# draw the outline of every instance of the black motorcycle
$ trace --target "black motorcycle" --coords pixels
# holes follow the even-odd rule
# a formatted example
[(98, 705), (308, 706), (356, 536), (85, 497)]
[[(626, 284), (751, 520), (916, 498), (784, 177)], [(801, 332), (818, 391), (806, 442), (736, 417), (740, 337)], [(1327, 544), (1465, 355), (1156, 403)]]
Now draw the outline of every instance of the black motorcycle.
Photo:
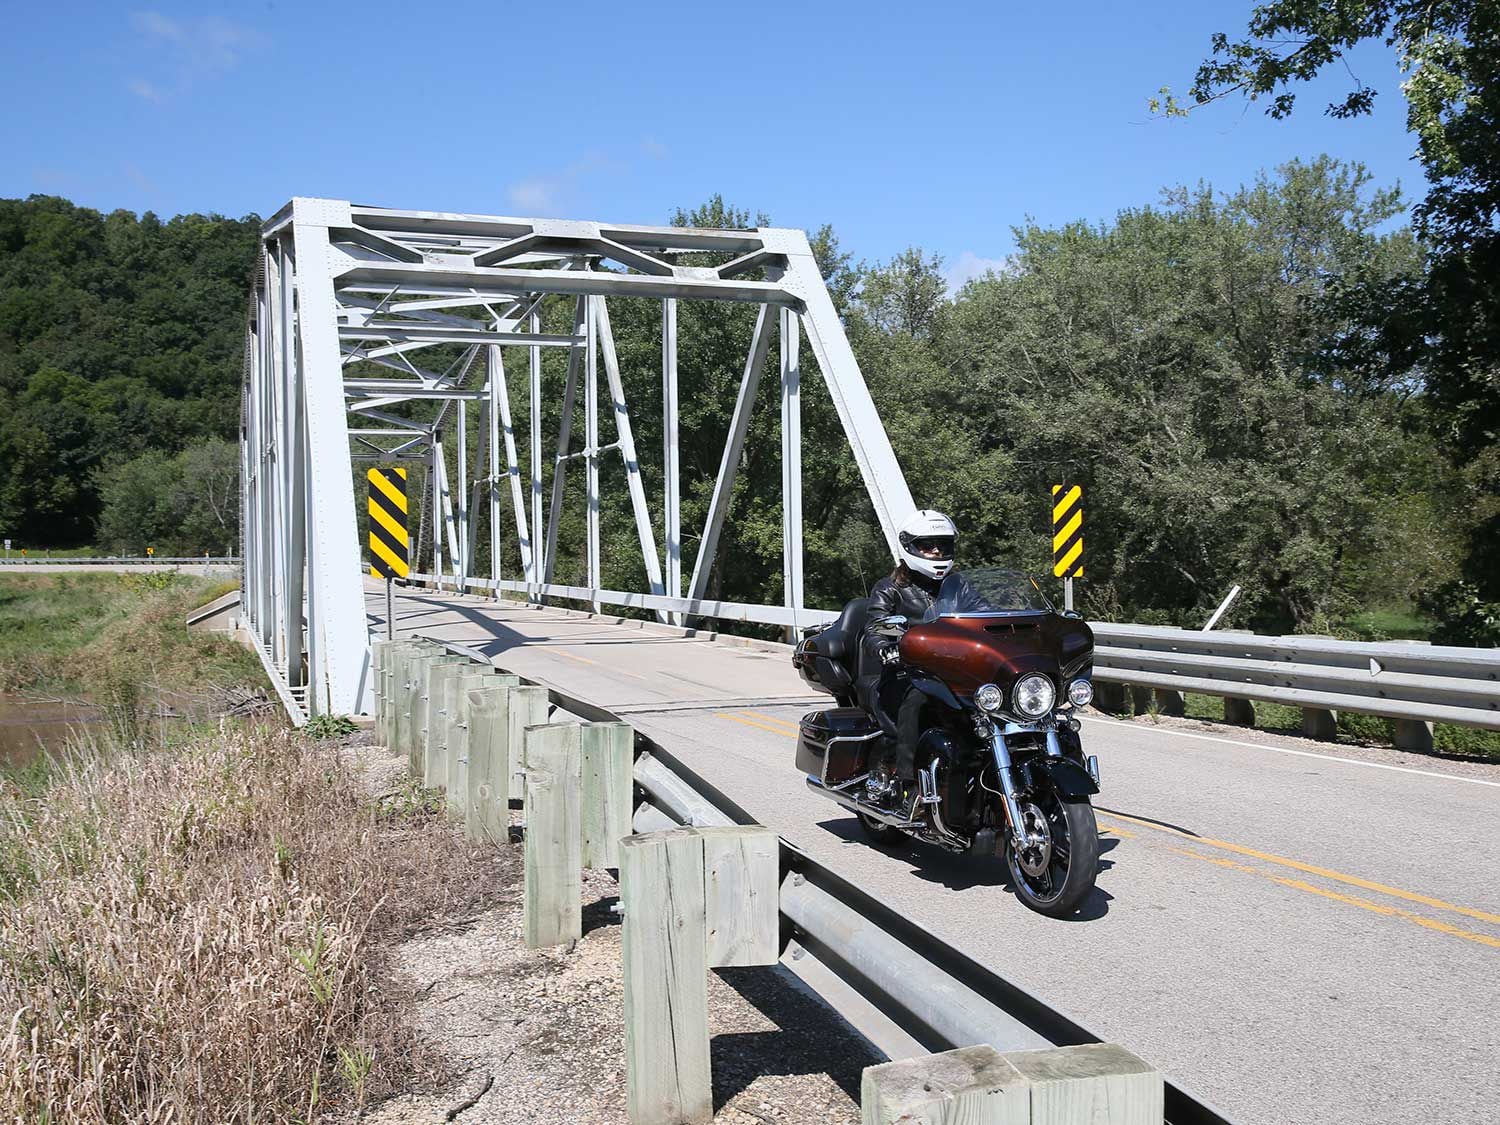
[[(885, 844), (904, 834), (962, 854), (1003, 856), (1017, 895), (1029, 908), (1050, 916), (1070, 915), (1090, 894), (1096, 877), (1099, 837), (1089, 797), (1100, 790), (1097, 758), (1083, 755), (1076, 712), (1092, 701), (1093, 632), (1076, 613), (1057, 613), (1029, 578), (1012, 570), (988, 569), (950, 575), (943, 583), (931, 609), (919, 622), (893, 616), (867, 622), (868, 599), (855, 599), (831, 625), (808, 630), (795, 649), (793, 662), (808, 685), (833, 696), (840, 706), (803, 716), (795, 759), (810, 788), (854, 812), (871, 838)], [(925, 696), (917, 755), (917, 787), (909, 791), (894, 777), (895, 742), (854, 702), (862, 635), (867, 628), (898, 645), (899, 659), (884, 684), (893, 697), (912, 687)]]

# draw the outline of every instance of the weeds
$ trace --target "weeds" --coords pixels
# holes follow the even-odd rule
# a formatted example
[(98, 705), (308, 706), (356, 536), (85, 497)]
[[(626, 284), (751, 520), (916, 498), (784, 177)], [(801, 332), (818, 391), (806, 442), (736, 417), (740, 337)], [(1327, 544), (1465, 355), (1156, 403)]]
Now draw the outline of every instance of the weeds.
[(353, 719), (346, 715), (338, 714), (323, 714), (313, 717), (304, 728), (304, 733), (309, 737), (317, 740), (339, 737), (354, 733), (358, 728)]
[(433, 1065), (402, 1029), (399, 1010), (376, 985), (380, 948), (437, 911), (470, 909), (499, 893), (483, 864), (438, 817), (395, 822), (376, 814), (334, 752), (286, 731), (231, 728), (220, 734), (194, 734), (173, 745), (84, 746), (52, 763), (49, 785), (40, 794), (12, 783), (0, 793), (0, 1119), (18, 1121), (222, 1123), (314, 1120), (380, 1095)]

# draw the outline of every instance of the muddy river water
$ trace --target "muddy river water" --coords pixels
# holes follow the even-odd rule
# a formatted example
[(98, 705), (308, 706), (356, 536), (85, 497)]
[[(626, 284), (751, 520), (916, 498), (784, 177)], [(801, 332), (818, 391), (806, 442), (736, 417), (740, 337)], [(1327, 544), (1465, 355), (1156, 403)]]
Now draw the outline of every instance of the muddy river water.
[(12, 767), (23, 765), (35, 758), (44, 748), (53, 749), (62, 747), (70, 730), (82, 725), (101, 723), (103, 719), (100, 709), (87, 703), (70, 701), (40, 700), (30, 697), (0, 693), (0, 766)]

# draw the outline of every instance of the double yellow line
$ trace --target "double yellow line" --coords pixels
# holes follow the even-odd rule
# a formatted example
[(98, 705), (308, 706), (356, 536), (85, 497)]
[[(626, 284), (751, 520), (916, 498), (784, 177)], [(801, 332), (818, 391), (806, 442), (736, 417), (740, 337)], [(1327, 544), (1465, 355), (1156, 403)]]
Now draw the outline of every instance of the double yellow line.
[[(1446, 911), (1494, 925), (1500, 925), (1500, 914), (1454, 904), (1426, 895), (1228, 841), (1194, 835), (1174, 828), (1113, 811), (1098, 819), (1101, 828), (1123, 838), (1136, 839), (1138, 834), (1111, 821), (1119, 821), (1174, 836), (1199, 847), (1212, 848), (1442, 911)], [(1284, 886), (1373, 913), (1396, 918), (1434, 931), (1493, 948), (1500, 948), (1500, 938), (1474, 932), (1394, 906), (1344, 894), (1300, 880), (1271, 874), (1243, 863), (1174, 847), (1171, 852), (1246, 874), (1270, 880)], [(789, 738), (797, 738), (797, 725), (786, 720), (752, 711), (743, 713), (719, 712), (718, 717)]]

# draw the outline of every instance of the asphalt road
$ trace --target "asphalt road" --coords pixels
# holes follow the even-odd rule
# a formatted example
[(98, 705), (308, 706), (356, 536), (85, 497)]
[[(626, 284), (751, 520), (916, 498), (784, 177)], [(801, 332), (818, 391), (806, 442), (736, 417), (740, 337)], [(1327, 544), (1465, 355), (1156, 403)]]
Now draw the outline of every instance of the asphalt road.
[[(1500, 1122), (1500, 770), (1286, 739), (1089, 718), (1083, 731), (1086, 747), (1101, 758), (1104, 791), (1095, 799), (1103, 842), (1098, 892), (1080, 918), (1063, 922), (1034, 915), (1005, 891), (998, 861), (974, 862), (919, 845), (884, 851), (863, 842), (855, 819), (807, 790), (792, 761), (797, 718), (828, 699), (809, 695), (784, 654), (476, 598), (406, 592), (397, 597), (397, 635), (418, 633), (473, 645), (502, 665), (621, 713), (768, 826), (930, 929), (1110, 1039), (1126, 1045), (1244, 1125)], [(384, 595), (371, 590), (370, 613), (383, 631)]]

